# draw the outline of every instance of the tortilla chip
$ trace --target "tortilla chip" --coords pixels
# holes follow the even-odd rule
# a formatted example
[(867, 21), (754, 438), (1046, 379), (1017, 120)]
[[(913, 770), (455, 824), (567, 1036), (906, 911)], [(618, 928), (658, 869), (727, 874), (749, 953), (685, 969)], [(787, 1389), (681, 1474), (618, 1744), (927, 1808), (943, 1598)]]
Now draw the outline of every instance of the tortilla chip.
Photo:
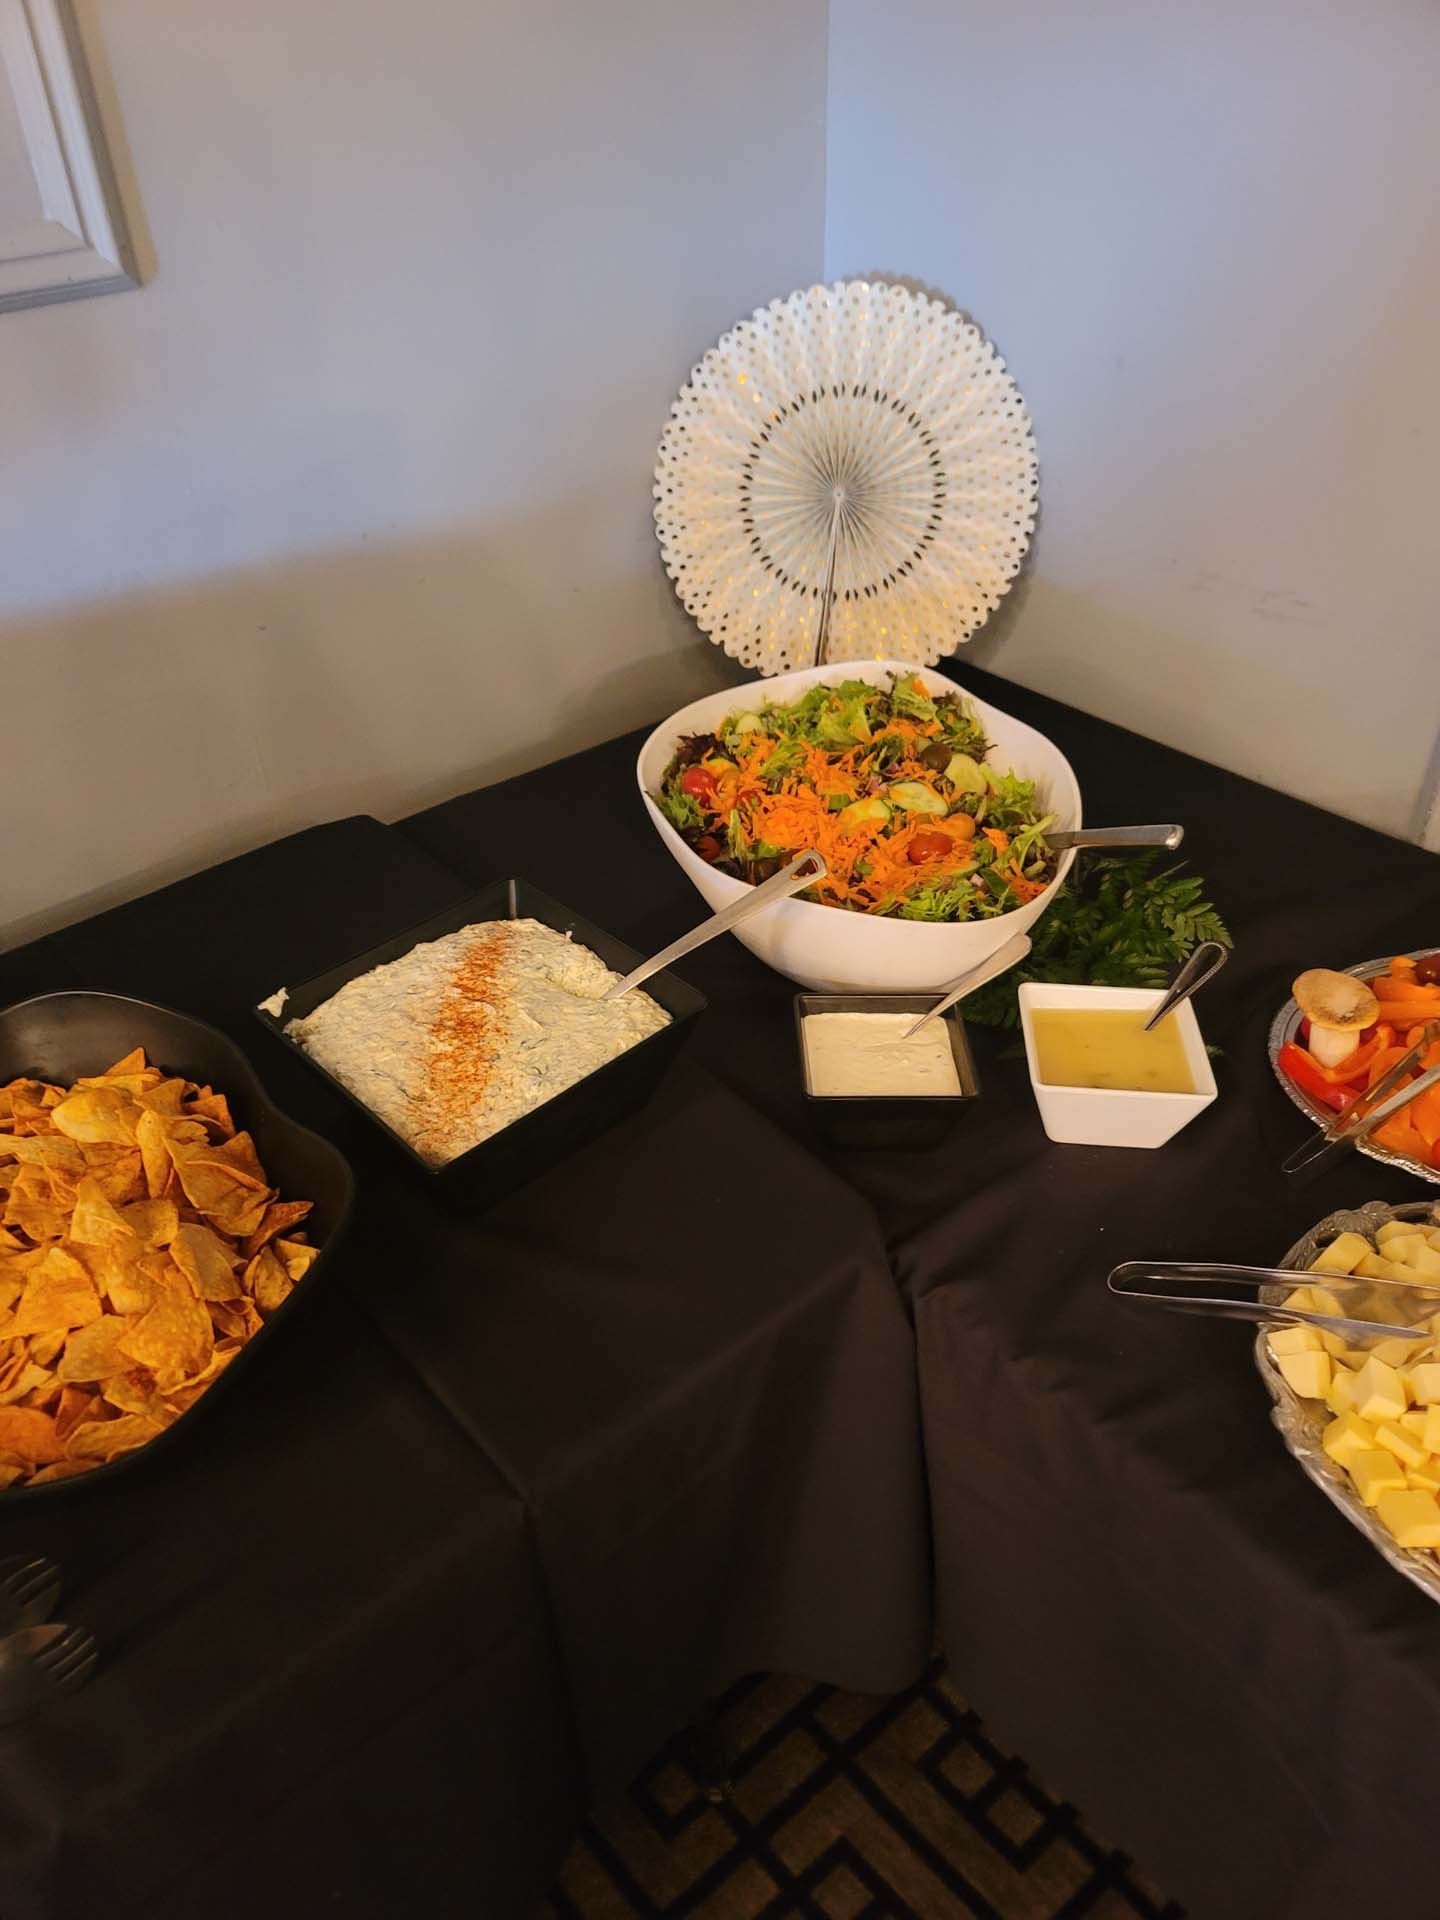
[(56, 1368), (57, 1377), (63, 1382), (102, 1381), (128, 1368), (130, 1361), (120, 1350), (120, 1345), (131, 1323), (118, 1314), (103, 1314), (100, 1318), (70, 1333)]
[(246, 1267), (244, 1278), (245, 1289), (254, 1299), (262, 1314), (268, 1314), (280, 1306), (294, 1288), (286, 1270), (272, 1248), (265, 1246)]
[(263, 1246), (307, 1217), (313, 1209), (313, 1202), (306, 1201), (288, 1202), (275, 1201), (267, 1206), (259, 1226), (243, 1243), (241, 1250), (247, 1259), (253, 1257)]
[(6, 1137), (0, 1141), (0, 1158), (6, 1155), (24, 1165), (39, 1166), (52, 1173), (57, 1172), (73, 1182), (82, 1176), (86, 1169), (84, 1154), (78, 1143), (61, 1134), (48, 1132), (22, 1137)]
[(66, 1459), (55, 1462), (40, 1469), (32, 1475), (29, 1484), (38, 1485), (71, 1477), (91, 1470), (95, 1462), (89, 1459)]
[(277, 1238), (272, 1244), (293, 1283), (298, 1283), (319, 1257), (318, 1249), (298, 1239)]
[(137, 1124), (141, 1111), (125, 1090), (106, 1086), (85, 1088), (62, 1099), (53, 1109), (51, 1117), (56, 1128), (62, 1133), (77, 1141), (134, 1145), (137, 1137)]
[(54, 1377), (49, 1367), (37, 1362), (25, 1352), (20, 1370), (10, 1383), (0, 1389), (0, 1406), (12, 1406), (24, 1400), (37, 1390), (47, 1389), (52, 1385)]
[(130, 1326), (118, 1350), (132, 1362), (150, 1368), (162, 1389), (200, 1372), (212, 1356), (214, 1337), (209, 1313), (193, 1293), (187, 1281), (176, 1271), (173, 1283), (158, 1291), (150, 1309)]
[(0, 1448), (17, 1455), (31, 1465), (42, 1465), (64, 1458), (65, 1450), (56, 1436), (54, 1419), (51, 1415), (31, 1408), (0, 1407)]
[(170, 1184), (174, 1173), (171, 1151), (171, 1143), (192, 1145), (205, 1142), (205, 1129), (202, 1123), (173, 1118), (155, 1111), (142, 1109), (137, 1120), (135, 1140), (142, 1156), (146, 1184), (150, 1197), (162, 1197)]
[(152, 1377), (141, 1367), (111, 1376), (101, 1384), (101, 1391), (105, 1402), (123, 1412), (139, 1413), (164, 1425), (168, 1416), (165, 1403), (159, 1394)]
[(55, 1416), (56, 1439), (64, 1442), (76, 1426), (88, 1418), (104, 1417), (104, 1406), (98, 1397), (75, 1385), (65, 1385), (62, 1390)]
[(108, 1143), (89, 1143), (82, 1146), (87, 1171), (95, 1178), (106, 1198), (118, 1207), (145, 1198), (147, 1191), (139, 1147), (124, 1147)]
[(56, 1362), (66, 1342), (67, 1335), (65, 1329), (55, 1329), (29, 1336), (27, 1345), (31, 1360), (50, 1370)]
[(243, 1134), (230, 1142), (198, 1148), (171, 1142), (170, 1150), (179, 1180), (187, 1199), (212, 1226), (233, 1238), (242, 1239), (257, 1229), (272, 1195), (270, 1189), (253, 1177), (243, 1155), (233, 1160), (228, 1157), (239, 1141), (249, 1141)]
[(147, 1070), (148, 1064), (143, 1047), (136, 1047), (104, 1071), (102, 1078), (111, 1078), (139, 1073)]
[(235, 1299), (242, 1293), (242, 1287), (236, 1271), (237, 1262), (233, 1250), (211, 1228), (197, 1224), (185, 1224), (178, 1227), (170, 1248), (171, 1257), (190, 1283), (197, 1296), (202, 1300), (219, 1301)]
[(28, 1472), (27, 1463), (20, 1461), (12, 1462), (0, 1460), (0, 1491), (7, 1489)]
[(24, 1176), (33, 1173), (35, 1169), (25, 1168), (7, 1196), (4, 1221), (7, 1226), (17, 1228), (33, 1241), (42, 1242), (58, 1240), (63, 1234), (68, 1223), (68, 1210), (54, 1201), (47, 1188), (43, 1198), (36, 1194), (32, 1185), (24, 1184)]
[(161, 1423), (142, 1414), (126, 1413), (113, 1419), (91, 1420), (77, 1426), (69, 1435), (67, 1451), (71, 1459), (85, 1459), (107, 1461), (122, 1453), (143, 1445), (164, 1430)]
[(30, 1274), (15, 1311), (14, 1332), (18, 1334), (64, 1332), (99, 1318), (103, 1308), (89, 1272), (75, 1257), (59, 1247), (52, 1247)]
[(207, 1087), (188, 1103), (184, 1110), (187, 1116), (203, 1120), (223, 1140), (228, 1140), (237, 1133), (225, 1096)]
[(135, 1228), (106, 1197), (95, 1177), (87, 1174), (77, 1185), (75, 1203), (69, 1226), (69, 1238), (81, 1246), (105, 1246), (118, 1243), (123, 1244), (138, 1237)]
[(142, 1108), (163, 1115), (178, 1117), (182, 1115), (184, 1098), (188, 1083), (181, 1078), (167, 1078), (135, 1094), (136, 1104)]
[(264, 1323), (252, 1299), (244, 1297), (236, 1300), (224, 1302), (213, 1301), (207, 1302), (214, 1327), (223, 1337), (236, 1340), (243, 1344), (259, 1332)]
[(164, 1247), (172, 1242), (180, 1226), (177, 1210), (173, 1202), (167, 1199), (141, 1199), (124, 1207), (121, 1217), (143, 1247), (150, 1248)]

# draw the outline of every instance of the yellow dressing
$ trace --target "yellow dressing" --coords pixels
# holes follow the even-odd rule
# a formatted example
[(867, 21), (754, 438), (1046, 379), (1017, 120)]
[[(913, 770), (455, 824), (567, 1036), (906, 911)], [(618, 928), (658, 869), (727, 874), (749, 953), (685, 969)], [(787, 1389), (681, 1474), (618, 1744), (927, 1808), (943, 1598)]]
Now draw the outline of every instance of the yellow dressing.
[(1176, 1018), (1168, 1018), (1149, 1034), (1142, 1031), (1146, 1011), (1086, 1008), (1036, 1008), (1030, 1015), (1038, 1078), (1049, 1085), (1155, 1092), (1192, 1093), (1197, 1089)]

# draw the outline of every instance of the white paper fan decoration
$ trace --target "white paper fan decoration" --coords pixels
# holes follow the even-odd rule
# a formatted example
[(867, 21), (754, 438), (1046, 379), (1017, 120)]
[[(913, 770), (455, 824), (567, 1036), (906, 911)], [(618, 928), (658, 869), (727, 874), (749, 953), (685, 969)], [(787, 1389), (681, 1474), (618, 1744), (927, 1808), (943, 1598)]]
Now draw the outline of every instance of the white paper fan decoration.
[(674, 403), (658, 449), (654, 512), (664, 563), (688, 612), (729, 654), (769, 675), (816, 660), (833, 556), (833, 589), (824, 658), (892, 658), (930, 665), (970, 637), (994, 610), (1021, 566), (1034, 526), (1037, 489), (1036, 448), (1024, 402), (1001, 360), (974, 325), (940, 302), (899, 286), (860, 281), (808, 288), (756, 311), (710, 349)]

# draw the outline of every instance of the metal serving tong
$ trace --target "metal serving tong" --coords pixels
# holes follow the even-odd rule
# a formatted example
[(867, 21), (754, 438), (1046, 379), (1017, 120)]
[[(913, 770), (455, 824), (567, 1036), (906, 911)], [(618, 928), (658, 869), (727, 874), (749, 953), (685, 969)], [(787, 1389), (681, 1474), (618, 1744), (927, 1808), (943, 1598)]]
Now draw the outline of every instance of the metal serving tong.
[(1333, 1152), (1342, 1152), (1362, 1140), (1370, 1131), (1440, 1081), (1440, 1067), (1429, 1068), (1410, 1084), (1402, 1084), (1426, 1048), (1440, 1036), (1440, 1021), (1427, 1022), (1420, 1038), (1373, 1086), (1359, 1091), (1334, 1119), (1282, 1161), (1281, 1172), (1292, 1176), (1323, 1161)]
[(1079, 829), (1047, 831), (1045, 839), (1050, 848), (1061, 851), (1070, 848), (1145, 847), (1160, 847), (1174, 852), (1184, 839), (1184, 826), (1173, 823)]
[(828, 864), (820, 853), (806, 849), (795, 857), (786, 867), (731, 906), (721, 910), (633, 970), (601, 996), (598, 1005), (614, 1000), (655, 974), (746, 919), (813, 885), (828, 874)]
[[(1295, 1288), (1315, 1283), (1334, 1293), (1378, 1291), (1388, 1286), (1404, 1291), (1440, 1297), (1440, 1288), (1417, 1283), (1358, 1278), (1315, 1270), (1277, 1269), (1220, 1263), (1149, 1261), (1124, 1262), (1110, 1272), (1106, 1285), (1115, 1296), (1172, 1311), (1272, 1324), (1302, 1323), (1344, 1336), (1353, 1334), (1420, 1341), (1435, 1339), (1434, 1327), (1414, 1328), (1247, 1298), (1244, 1291), (1275, 1284)], [(1225, 1285), (1237, 1290), (1229, 1295), (1215, 1290)]]

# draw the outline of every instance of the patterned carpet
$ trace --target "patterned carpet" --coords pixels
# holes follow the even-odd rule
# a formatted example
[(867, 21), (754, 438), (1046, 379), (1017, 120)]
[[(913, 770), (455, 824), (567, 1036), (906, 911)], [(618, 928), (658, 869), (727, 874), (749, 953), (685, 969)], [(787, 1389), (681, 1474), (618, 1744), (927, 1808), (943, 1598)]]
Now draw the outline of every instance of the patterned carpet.
[(1182, 1910), (1147, 1885), (1125, 1857), (1090, 1836), (1073, 1807), (1052, 1800), (1029, 1776), (1023, 1762), (1000, 1751), (952, 1689), (938, 1661), (919, 1683), (901, 1695), (881, 1701), (774, 1675), (744, 1681), (722, 1701), (708, 1750), (726, 1755), (729, 1790), (710, 1793), (704, 1754), (688, 1736), (672, 1741), (634, 1783), (625, 1807), (581, 1836), (545, 1909), (544, 1920), (631, 1920), (638, 1915), (701, 1920), (1066, 1920), (1183, 1920)]

